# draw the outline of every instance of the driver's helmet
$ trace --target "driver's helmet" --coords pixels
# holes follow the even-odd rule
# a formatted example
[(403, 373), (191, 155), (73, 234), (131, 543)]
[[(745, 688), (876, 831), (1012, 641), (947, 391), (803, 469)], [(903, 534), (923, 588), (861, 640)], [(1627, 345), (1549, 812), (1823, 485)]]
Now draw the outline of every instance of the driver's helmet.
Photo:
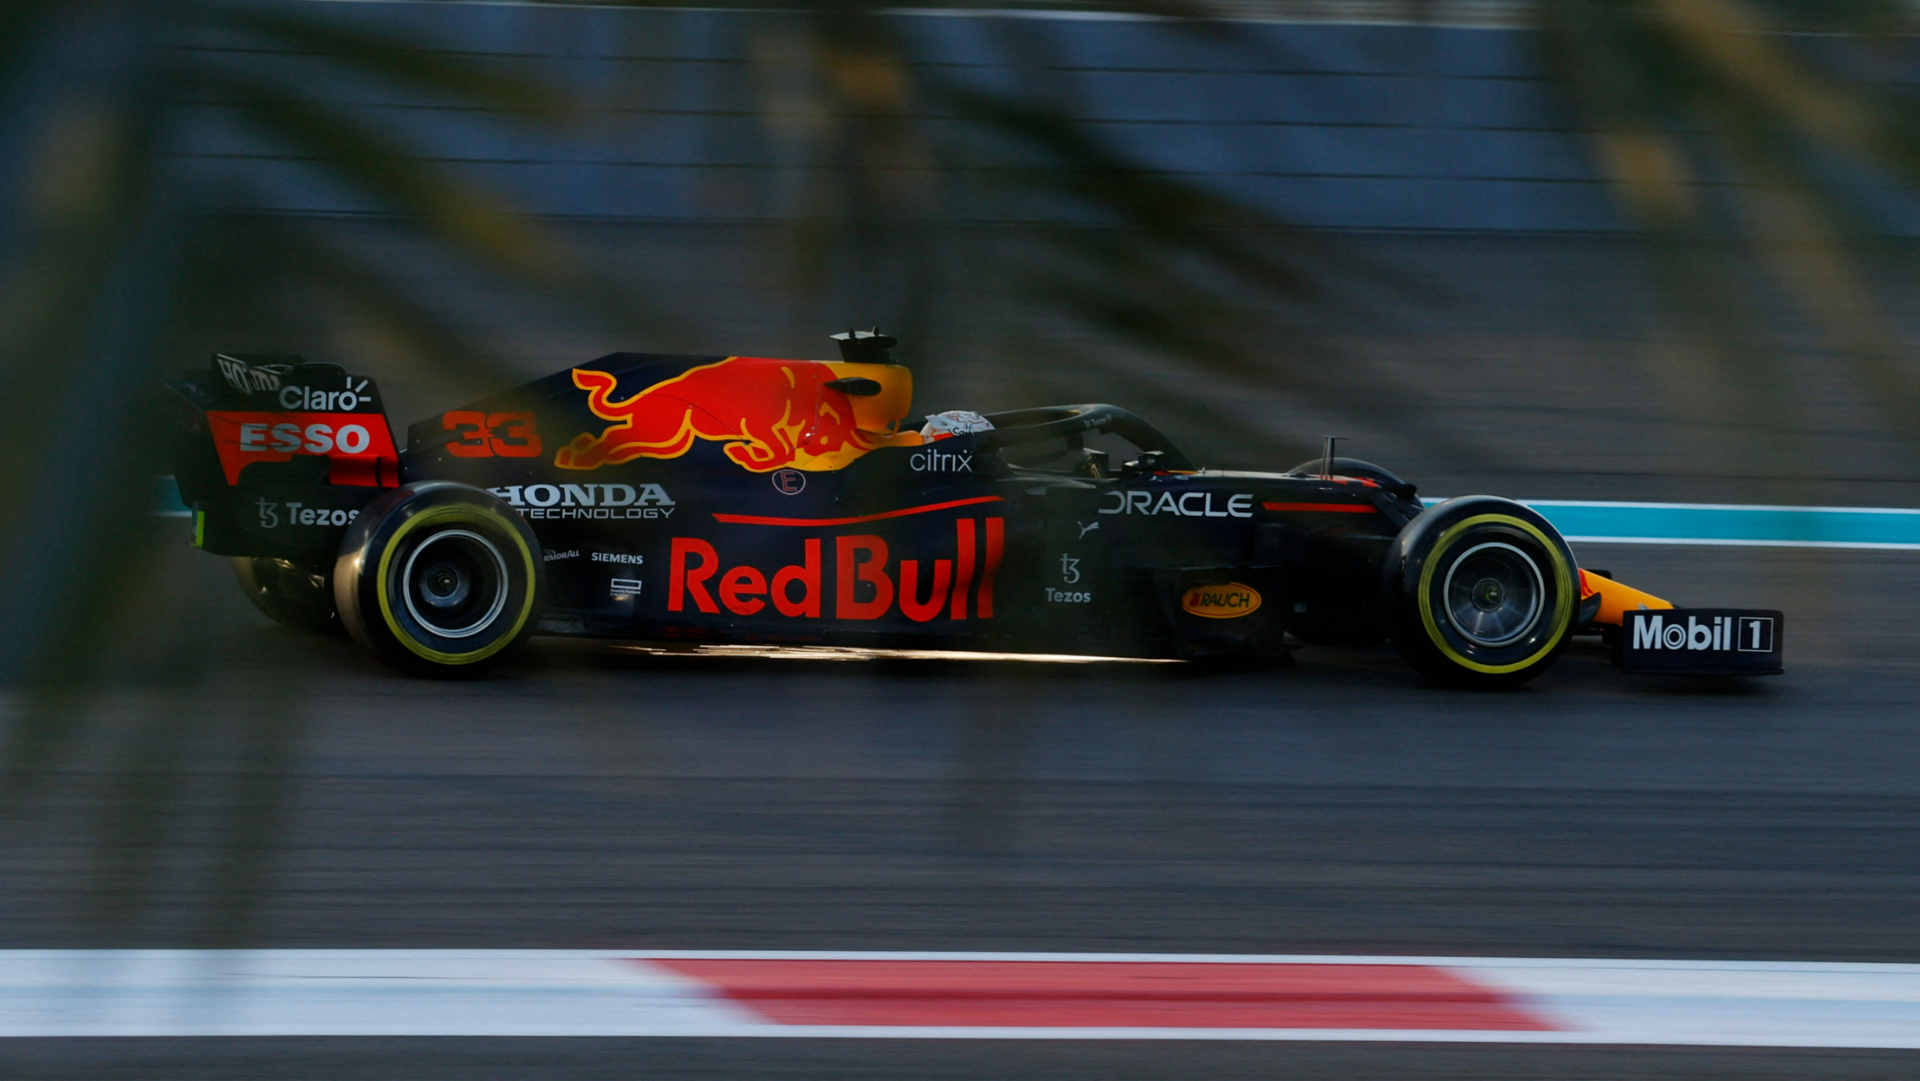
[(954, 436), (992, 430), (995, 426), (983, 415), (970, 411), (954, 410), (927, 416), (920, 434), (925, 441), (930, 442)]

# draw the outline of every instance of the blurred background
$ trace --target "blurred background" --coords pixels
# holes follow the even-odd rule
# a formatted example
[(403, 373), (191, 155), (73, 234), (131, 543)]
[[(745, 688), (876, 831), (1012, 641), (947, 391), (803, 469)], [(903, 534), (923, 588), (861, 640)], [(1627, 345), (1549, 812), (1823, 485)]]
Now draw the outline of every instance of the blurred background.
[[(1796, 920), (1819, 955), (1911, 958), (1915, 933), (1882, 919), (1910, 900), (1913, 741), (1893, 723), (1914, 687), (1911, 554), (1748, 550), (1580, 553), (1659, 594), (1697, 590), (1794, 611), (1798, 676), (1760, 691), (1617, 690), (1597, 657), (1569, 660), (1536, 693), (1470, 701), (1425, 690), (1382, 653), (1354, 652), (1333, 667), (1200, 684), (1130, 670), (706, 664), (545, 647), (519, 673), (483, 687), (420, 686), (382, 672), (343, 643), (308, 641), (265, 622), (176, 520), (151, 516), (159, 425), (150, 385), (221, 351), (297, 353), (377, 377), (395, 423), (616, 349), (828, 357), (828, 333), (876, 324), (899, 337), (925, 413), (1104, 399), (1142, 411), (1207, 466), (1281, 469), (1316, 452), (1322, 432), (1441, 496), (1483, 490), (1516, 497), (1920, 507), (1920, 366), (1913, 361), (1920, 142), (1913, 7), (1902, 0), (1242, 0), (938, 7), (482, 3), (15, 0), (0, 9), (0, 368), (5, 779), (0, 917), (4, 945), (368, 944), (1172, 948), (1781, 951)], [(1761, 884), (1716, 864), (1691, 902), (1673, 883), (1621, 902), (1613, 880), (1560, 869), (1557, 889), (1495, 912), (1470, 884), (1331, 882), (1343, 858), (1377, 876), (1407, 848), (1467, 853), (1524, 820), (1627, 865), (1812, 861), (1851, 885)], [(1879, 798), (1846, 855), (1832, 845), (1835, 792)], [(1520, 783), (1553, 795), (1450, 818), (1456, 794)], [(1621, 814), (1658, 805), (1654, 821), (1691, 823), (1654, 853)], [(1762, 838), (1726, 794), (1773, 808), (1802, 832)], [(1543, 833), (1514, 874), (1570, 858)], [(1348, 815), (1321, 798), (1348, 783), (1372, 792)], [(1715, 920), (1708, 894), (1772, 913)], [(1091, 851), (1100, 867), (1042, 872)]]

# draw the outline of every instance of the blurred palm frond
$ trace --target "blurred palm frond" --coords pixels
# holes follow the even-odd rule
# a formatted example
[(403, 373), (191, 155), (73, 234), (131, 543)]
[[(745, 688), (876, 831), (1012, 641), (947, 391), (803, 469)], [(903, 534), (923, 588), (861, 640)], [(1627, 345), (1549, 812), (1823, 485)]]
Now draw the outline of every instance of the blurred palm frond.
[(1648, 236), (1656, 277), (1677, 325), (1690, 328), (1700, 355), (1717, 369), (1713, 381), (1762, 419), (1748, 452), (1781, 461), (1807, 453), (1791, 437), (1792, 388), (1785, 355), (1792, 331), (1746, 279), (1749, 265), (1760, 265), (1824, 336), (1831, 354), (1849, 371), (1868, 408), (1879, 410), (1892, 431), (1920, 429), (1920, 387), (1889, 315), (1876, 299), (1864, 255), (1867, 239), (1887, 229), (1865, 191), (1920, 182), (1920, 101), (1886, 72), (1897, 69), (1913, 14), (1905, 5), (1871, 0), (1831, 3), (1744, 3), (1739, 0), (1541, 0), (1541, 43), (1547, 69), (1589, 128), (1596, 166), (1611, 180), (1623, 207)]
[[(560, 79), (442, 46), (339, 5), (215, 3), (72, 5), (25, 0), (0, 7), (0, 89), (14, 105), (0, 130), (0, 395), (24, 408), (0, 435), (0, 498), (23, 511), (10, 519), (0, 590), (14, 635), (0, 650), (0, 677), (29, 690), (6, 730), (9, 800), (89, 737), (101, 665), (158, 547), (145, 508), (162, 427), (142, 400), (169, 342), (217, 332), (288, 333), (266, 310), (280, 297), (332, 305), (380, 329), (401, 359), (382, 379), (424, 372), (472, 383), (505, 377), (510, 360), (392, 261), (295, 214), (234, 214), (178, 166), (184, 130), (229, 121), (265, 148), (363, 199), (372, 214), (516, 293), (567, 305), (614, 337), (681, 333), (685, 319), (572, 249), (558, 228), (439, 156), (426, 133), (330, 93), (364, 79), (517, 123), (536, 138), (582, 126), (593, 112)], [(1039, 376), (1093, 364), (1207, 415), (1222, 441), (1273, 453), (1308, 449), (1216, 405), (1255, 392), (1390, 426), (1465, 462), (1484, 451), (1366, 359), (1342, 355), (1315, 329), (1356, 279), (1417, 292), (1340, 243), (1121, 143), (1080, 102), (1042, 27), (1012, 21), (996, 30), (1012, 85), (976, 81), (927, 59), (886, 8), (853, 3), (747, 14), (761, 99), (751, 107), (774, 163), (765, 168), (796, 296), (851, 295), (937, 355), (936, 332), (974, 321), (959, 307), (992, 298), (992, 334)], [(1892, 0), (1539, 0), (1537, 34), (1546, 71), (1591, 133), (1592, 159), (1646, 239), (1657, 284), (1690, 348), (1673, 353), (1734, 405), (1751, 454), (1793, 458), (1793, 327), (1751, 272), (1760, 266), (1897, 432), (1920, 432), (1920, 387), (1863, 256), (1881, 213), (1863, 188), (1920, 185), (1920, 102), (1897, 78), (1913, 12)], [(99, 920), (129, 921), (150, 885), (187, 737), (209, 730), (184, 706), (136, 722), (100, 830)], [(220, 733), (235, 746), (230, 844), (211, 887), (232, 900), (208, 940), (239, 942), (271, 850), (276, 808), (298, 733), (297, 698), (276, 687), (271, 701)], [(1243, 24), (1206, 20), (1204, 5), (1148, 1), (1080, 4), (1078, 10), (1153, 16), (1211, 43), (1248, 44)], [(174, 702), (192, 704), (204, 671), (168, 652)], [(1124, 350), (1133, 368), (1101, 359)]]

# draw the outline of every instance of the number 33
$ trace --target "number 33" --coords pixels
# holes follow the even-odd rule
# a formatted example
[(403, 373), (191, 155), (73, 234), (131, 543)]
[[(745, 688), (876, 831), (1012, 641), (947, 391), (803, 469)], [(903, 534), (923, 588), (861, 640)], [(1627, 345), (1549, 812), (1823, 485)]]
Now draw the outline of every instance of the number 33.
[(512, 458), (533, 457), (541, 454), (542, 442), (535, 428), (534, 414), (530, 412), (501, 412), (486, 414), (478, 411), (460, 410), (443, 414), (443, 430), (458, 432), (459, 438), (446, 446), (455, 457), (474, 458), (499, 456)]

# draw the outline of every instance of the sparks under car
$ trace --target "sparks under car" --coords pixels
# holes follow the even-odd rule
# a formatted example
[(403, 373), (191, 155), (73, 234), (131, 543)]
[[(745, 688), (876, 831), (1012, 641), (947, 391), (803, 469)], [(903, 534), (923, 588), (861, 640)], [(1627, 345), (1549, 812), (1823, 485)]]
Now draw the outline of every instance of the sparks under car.
[(1294, 644), (1390, 639), (1411, 665), (1440, 684), (1501, 688), (1545, 671), (1575, 633), (1605, 633), (1627, 670), (1760, 674), (1781, 670), (1780, 612), (1684, 609), (1579, 567), (1567, 543), (1541, 515), (1512, 500), (1473, 495), (1423, 507), (1411, 485), (1374, 464), (1329, 455), (1281, 473), (1202, 469), (1138, 415), (1110, 405), (1053, 406), (993, 414), (941, 413), (909, 425), (912, 381), (882, 334), (848, 332), (838, 361), (617, 353), (420, 420), (397, 445), (372, 380), (300, 358), (225, 354), (168, 386), (183, 418), (173, 467), (201, 549), (232, 558), (246, 593), (276, 621), (319, 632), (341, 627), (395, 668), (422, 675), (473, 676), (501, 663), (533, 633), (699, 643), (796, 643), (1187, 658), (1284, 659)]

